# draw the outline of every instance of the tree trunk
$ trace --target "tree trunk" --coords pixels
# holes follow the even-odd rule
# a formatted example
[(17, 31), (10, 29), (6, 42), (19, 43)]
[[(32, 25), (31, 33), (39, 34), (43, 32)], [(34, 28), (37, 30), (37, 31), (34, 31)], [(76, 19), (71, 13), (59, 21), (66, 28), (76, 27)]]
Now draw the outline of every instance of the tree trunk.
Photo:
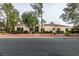
[(31, 35), (32, 33), (32, 27), (30, 25), (30, 31), (29, 31)]
[(43, 26), (42, 19), (43, 21), (42, 13), (41, 14), (41, 33), (43, 33)]
[(7, 16), (7, 22), (6, 27), (6, 31), (10, 33), (12, 31), (11, 27), (10, 20)]
[(7, 18), (6, 29), (7, 32), (9, 32), (9, 24), (8, 20), (9, 20), (7, 16)]

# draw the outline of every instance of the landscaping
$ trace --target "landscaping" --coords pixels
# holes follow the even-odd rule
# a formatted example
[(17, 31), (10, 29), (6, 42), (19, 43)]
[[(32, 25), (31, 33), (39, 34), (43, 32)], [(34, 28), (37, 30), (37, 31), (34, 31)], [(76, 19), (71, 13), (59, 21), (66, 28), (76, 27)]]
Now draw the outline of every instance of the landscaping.
[[(49, 34), (56, 35), (58, 34), (62, 35), (60, 34), (67, 36), (69, 36), (76, 33), (79, 33), (78, 24), (76, 18), (74, 17), (72, 18), (71, 16), (75, 15), (73, 16), (77, 16), (76, 15), (72, 14), (67, 14), (69, 17), (70, 18), (67, 20), (66, 11), (67, 12), (67, 13), (72, 11), (73, 7), (74, 8), (74, 5), (76, 6), (76, 4), (72, 4), (68, 4), (66, 8), (66, 9), (64, 8), (65, 11), (64, 12), (60, 17), (61, 18), (65, 21), (66, 21), (70, 22), (69, 21), (70, 20), (71, 22), (72, 24), (76, 24), (76, 26), (73, 26), (71, 29), (70, 27), (65, 25), (56, 24), (53, 22), (48, 23), (50, 24), (46, 24), (46, 21), (43, 17), (43, 12), (44, 14), (43, 7), (44, 7), (43, 3), (38, 3), (32, 4), (34, 3), (30, 4), (30, 7), (35, 11), (30, 10), (30, 11), (23, 12), (20, 16), (20, 12), (15, 8), (14, 9), (14, 5), (11, 3), (3, 3), (2, 5), (1, 3), (1, 8), (4, 12), (6, 16), (6, 19), (2, 19), (0, 22), (0, 34), (6, 34), (4, 33), (13, 34), (46, 34), (51, 35)], [(67, 10), (69, 11), (65, 10), (70, 8), (70, 9), (72, 10), (70, 11), (71, 10)], [(74, 20), (74, 19), (75, 18), (75, 20), (74, 22), (71, 21)], [(72, 8), (71, 8), (69, 7), (72, 6)], [(40, 17), (40, 22), (39, 20)], [(70, 19), (72, 19), (72, 20), (71, 20)]]

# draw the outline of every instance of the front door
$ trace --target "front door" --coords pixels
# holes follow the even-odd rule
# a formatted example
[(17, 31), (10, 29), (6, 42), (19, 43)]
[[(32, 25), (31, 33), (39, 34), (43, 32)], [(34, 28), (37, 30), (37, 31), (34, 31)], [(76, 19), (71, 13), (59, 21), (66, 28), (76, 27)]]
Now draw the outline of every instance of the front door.
[(35, 28), (35, 32), (38, 33), (39, 33), (39, 27), (37, 25)]

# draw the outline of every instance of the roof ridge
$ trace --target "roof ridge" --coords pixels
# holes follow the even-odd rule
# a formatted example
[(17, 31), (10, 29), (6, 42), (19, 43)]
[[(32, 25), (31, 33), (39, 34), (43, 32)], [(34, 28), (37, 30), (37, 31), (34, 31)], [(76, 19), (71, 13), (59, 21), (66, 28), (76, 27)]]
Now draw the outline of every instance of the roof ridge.
[(70, 26), (59, 24), (43, 24), (46, 25), (53, 26), (51, 25), (57, 26), (61, 26), (68, 27)]

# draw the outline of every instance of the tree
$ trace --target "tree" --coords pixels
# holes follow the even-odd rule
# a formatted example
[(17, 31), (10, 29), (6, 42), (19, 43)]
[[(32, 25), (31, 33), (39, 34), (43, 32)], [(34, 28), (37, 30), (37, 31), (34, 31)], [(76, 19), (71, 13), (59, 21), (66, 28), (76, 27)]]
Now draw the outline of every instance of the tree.
[(9, 32), (13, 32), (14, 30), (14, 23), (17, 18), (18, 12), (11, 3), (3, 3), (2, 5), (2, 9), (3, 9), (6, 15), (7, 22), (6, 23), (6, 31)]
[(33, 3), (32, 5), (31, 3), (31, 7), (35, 10), (35, 16), (38, 17), (39, 17), (38, 11), (39, 7), (38, 7), (37, 3)]
[(65, 22), (76, 25), (79, 24), (79, 4), (77, 3), (68, 3), (66, 8), (63, 9), (64, 13), (59, 17), (62, 18)]
[(0, 20), (0, 29), (1, 31), (5, 29), (5, 26), (4, 21)]
[(0, 29), (3, 30), (3, 26), (5, 29), (5, 18), (2, 7), (2, 3), (0, 3)]
[(12, 13), (11, 11), (9, 18), (10, 16), (10, 23), (11, 27), (9, 28), (11, 28), (11, 32), (14, 32), (15, 23), (16, 19), (17, 21), (19, 16), (18, 15), (18, 11), (15, 9), (13, 9)]
[(23, 22), (27, 25), (25, 26), (28, 26), (30, 29), (31, 34), (33, 30), (31, 29), (34, 29), (35, 25), (37, 25), (39, 22), (36, 16), (32, 14), (34, 13), (31, 11), (29, 12), (24, 12), (22, 15)]
[[(33, 3), (35, 4), (31, 4), (32, 8), (35, 10), (36, 14), (36, 16), (42, 17), (41, 18), (41, 30), (43, 27), (43, 14), (42, 16), (43, 12), (43, 9), (42, 11), (43, 7), (43, 3)], [(43, 32), (43, 30), (40, 31)]]

